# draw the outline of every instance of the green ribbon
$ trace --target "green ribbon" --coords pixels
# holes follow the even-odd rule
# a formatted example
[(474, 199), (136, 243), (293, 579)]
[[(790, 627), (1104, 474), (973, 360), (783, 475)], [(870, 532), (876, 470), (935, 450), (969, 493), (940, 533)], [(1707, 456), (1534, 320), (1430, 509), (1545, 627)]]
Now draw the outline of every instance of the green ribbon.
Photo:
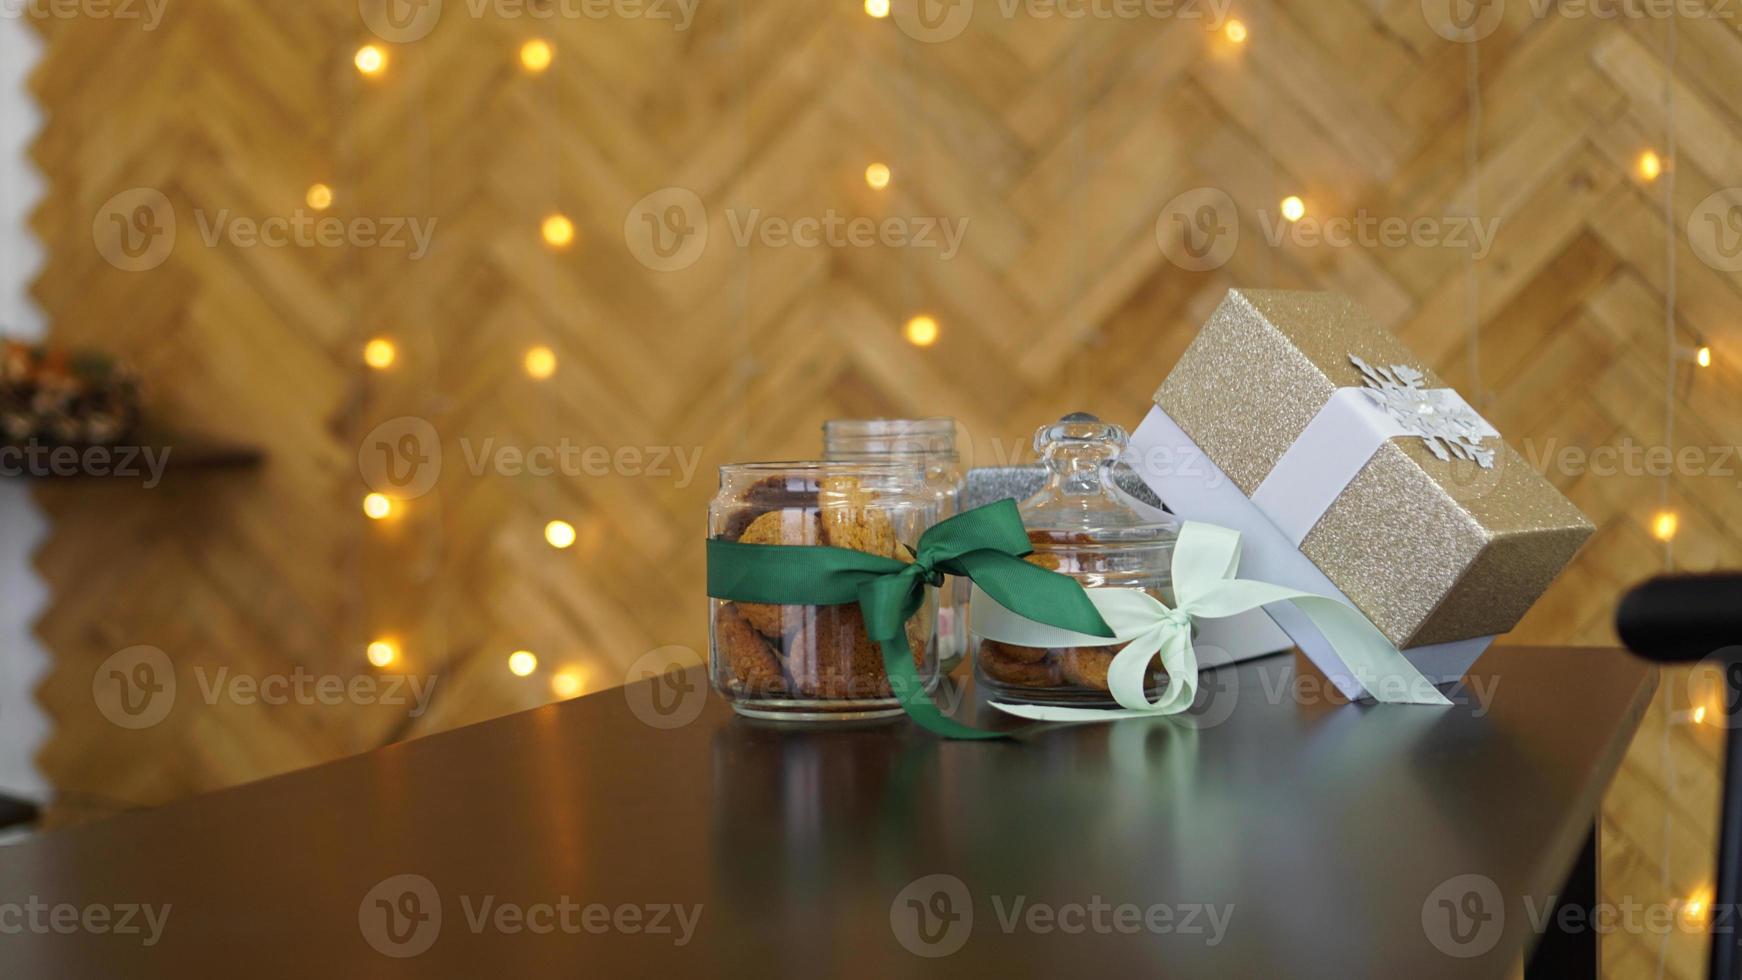
[(1021, 560), (1033, 550), (1014, 501), (1006, 500), (964, 512), (937, 524), (920, 536), (912, 563), (856, 551), (822, 546), (762, 545), (711, 539), (707, 542), (708, 594), (717, 599), (777, 605), (859, 605), (869, 637), (880, 645), (892, 691), (915, 723), (949, 739), (1006, 738), (1009, 733), (983, 731), (956, 722), (944, 715), (928, 695), (913, 663), (904, 625), (923, 604), (928, 586), (941, 586), (945, 575), (964, 576), (1003, 606), (1037, 622), (1097, 637), (1115, 636), (1080, 584), (1073, 579)]

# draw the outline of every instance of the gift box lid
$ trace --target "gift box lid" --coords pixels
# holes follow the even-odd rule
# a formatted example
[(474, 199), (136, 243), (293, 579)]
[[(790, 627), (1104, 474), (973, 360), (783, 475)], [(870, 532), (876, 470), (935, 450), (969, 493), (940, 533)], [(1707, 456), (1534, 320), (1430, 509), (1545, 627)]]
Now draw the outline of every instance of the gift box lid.
[[(1589, 519), (1499, 437), (1430, 440), (1414, 434), (1385, 439), (1317, 518), (1293, 536), (1302, 552), (1394, 643), (1405, 648), (1493, 635), (1512, 629), (1595, 530)], [(1231, 290), (1155, 394), (1154, 401), (1249, 499), (1260, 490), (1264, 502), (1286, 501), (1305, 452), (1292, 453), (1288, 469), (1277, 465), (1312, 424), (1315, 438), (1302, 446), (1327, 446), (1325, 419), (1313, 424), (1341, 389), (1369, 389), (1366, 400), (1389, 412), (1393, 404), (1431, 414), (1438, 408), (1484, 425), (1418, 357), (1349, 298), (1333, 293), (1273, 290)]]

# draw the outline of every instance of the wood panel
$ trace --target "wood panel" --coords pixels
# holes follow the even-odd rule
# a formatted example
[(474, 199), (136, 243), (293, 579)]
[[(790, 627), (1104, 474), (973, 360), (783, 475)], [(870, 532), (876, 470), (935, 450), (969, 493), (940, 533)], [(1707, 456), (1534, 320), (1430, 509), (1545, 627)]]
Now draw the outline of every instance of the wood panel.
[[(348, 0), (290, 5), (211, 0), (169, 6), (159, 27), (89, 17), (40, 21), (49, 48), (33, 85), (51, 120), (34, 148), (49, 191), (33, 222), (49, 253), (35, 290), (59, 341), (103, 343), (138, 361), (169, 418), (268, 445), (272, 463), (257, 476), (175, 480), (159, 489), (51, 486), (40, 493), (56, 528), (37, 557), (55, 599), (38, 626), (57, 663), (38, 695), (57, 725), (40, 762), (67, 793), (148, 805), (548, 700), (553, 670), (576, 669), (588, 690), (615, 685), (644, 650), (704, 644), (700, 520), (718, 463), (815, 454), (821, 421), (834, 416), (955, 414), (979, 464), (1008, 462), (1038, 422), (1078, 408), (1131, 422), (1203, 318), (1231, 285), (1342, 289), (1356, 296), (1459, 387), (1601, 525), (1599, 535), (1514, 634), (1518, 640), (1608, 644), (1616, 595), (1657, 568), (1738, 565), (1742, 510), (1733, 463), (1715, 451), (1662, 480), (1642, 458), (1610, 475), (1563, 453), (1665, 446), (1665, 384), (1674, 386), (1675, 447), (1725, 447), (1742, 425), (1737, 284), (1695, 213), (1713, 192), (1742, 185), (1736, 31), (1721, 17), (1597, 19), (1585, 5), (1508, 4), (1479, 45), (1448, 42), (1416, 0), (1242, 0), (1243, 45), (1196, 17), (1046, 17), (1051, 7), (979, 3), (961, 34), (941, 40), (906, 15), (875, 21), (850, 1), (703, 2), (686, 29), (644, 17), (530, 19), (453, 3), (425, 37), (377, 39)], [(1708, 885), (1716, 733), (1676, 721), (1694, 687), (1671, 677), (1604, 809), (1606, 894), (1650, 903)], [(401, 670), (437, 683), (426, 713), (359, 703), (265, 706), (203, 696), (212, 674), (365, 676), (364, 644), (389, 634), (401, 644)], [(272, 248), (205, 239), (217, 218), (296, 216), (313, 181), (333, 186), (332, 216), (434, 222), (428, 254), (362, 244)], [(140, 731), (107, 722), (92, 691), (99, 664), (141, 643), (166, 651), (180, 686), (168, 718)], [(117, 269), (91, 243), (115, 195), (134, 187), (159, 191), (179, 221), (172, 250), (149, 272)], [(928, 218), (968, 223), (958, 250), (881, 245), (798, 247), (744, 225), (834, 215), (889, 219), (911, 234)], [(1499, 225), (1487, 252), (1427, 239), (1327, 246), (1300, 233), (1322, 218), (1399, 218), (1443, 236), (1472, 212)], [(1226, 193), (1240, 240), (1221, 266), (1186, 269), (1170, 204), (1200, 187)], [(379, 524), (360, 513), (383, 439), (443, 459), (431, 489)], [(1610, 975), (1699, 975), (1697, 936), (1606, 936)], [(647, 449), (604, 472), (541, 476), (476, 460), (496, 449)], [(1706, 371), (1668, 357), (1663, 315), (1674, 261), (1676, 344), (1712, 343), (1718, 362)], [(542, 76), (520, 70), (516, 49), (533, 35), (550, 39), (557, 57)], [(1672, 560), (1649, 530), (1665, 490), (1681, 521)], [(708, 244), (676, 270), (652, 249), (705, 228)], [(560, 252), (540, 242), (540, 222), (557, 211), (573, 219), (578, 240)], [(900, 325), (920, 311), (942, 324), (934, 347), (906, 344)], [(369, 371), (359, 353), (378, 334), (399, 344), (393, 369)], [(360, 77), (351, 55), (374, 41), (390, 58), (380, 78)], [(555, 352), (556, 376), (535, 382), (521, 361), (535, 344)], [(574, 548), (551, 550), (541, 528), (559, 517), (578, 528)], [(514, 678), (504, 664), (517, 648), (541, 655), (538, 675)], [(1279, 226), (1277, 201), (1302, 196), (1309, 221)], [(694, 471), (648, 472), (652, 453), (682, 454)], [(1670, 165), (1654, 180), (1637, 167), (1649, 147)], [(862, 178), (874, 159), (894, 172), (881, 192)], [(1665, 99), (1671, 27), (1677, 52), (1672, 102)], [(636, 204), (668, 190), (647, 225)]]

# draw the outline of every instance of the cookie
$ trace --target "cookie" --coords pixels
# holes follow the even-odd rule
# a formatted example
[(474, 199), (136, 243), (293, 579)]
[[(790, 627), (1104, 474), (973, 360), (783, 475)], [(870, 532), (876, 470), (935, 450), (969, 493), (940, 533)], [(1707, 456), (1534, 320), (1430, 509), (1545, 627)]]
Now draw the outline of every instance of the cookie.
[[(815, 514), (801, 509), (783, 509), (763, 514), (748, 525), (738, 539), (741, 543), (763, 545), (814, 545), (819, 543), (820, 531)], [(744, 618), (762, 634), (770, 638), (780, 638), (786, 631), (796, 617), (782, 612), (789, 607), (770, 604), (740, 603), (739, 607)]]
[(1057, 659), (1059, 668), (1066, 681), (1079, 687), (1105, 691), (1109, 689), (1108, 672), (1114, 657), (1115, 647), (1075, 647), (1063, 651)]
[(993, 648), (989, 654), (1009, 662), (1031, 664), (1045, 660), (1051, 651), (1047, 648), (1023, 646), (985, 639), (982, 643), (982, 651)]
[(1095, 539), (1085, 532), (1037, 531), (1030, 530), (1028, 534), (1030, 542), (1037, 550), (1023, 559), (1030, 563), (1054, 572), (1061, 571), (1065, 563), (1061, 555), (1040, 550), (1041, 548), (1063, 544), (1090, 544)]
[(724, 602), (716, 611), (713, 638), (726, 686), (735, 692), (766, 696), (784, 694), (787, 689), (779, 661), (772, 646), (745, 618), (737, 604)]
[(805, 696), (838, 699), (888, 696), (889, 690), (877, 645), (871, 642), (864, 627), (861, 611), (856, 605), (806, 607), (802, 624), (788, 639), (786, 652), (795, 690)]
[[(865, 627), (861, 610), (857, 605), (807, 607), (804, 623), (787, 638), (785, 652), (794, 687), (802, 695), (830, 698), (890, 697), (891, 689), (883, 661), (882, 647), (871, 639)], [(930, 637), (919, 614), (905, 625), (914, 666), (924, 675)]]
[(857, 479), (843, 477), (824, 479), (818, 496), (822, 543), (830, 546), (869, 553), (885, 557), (895, 557), (898, 547), (893, 524), (886, 513), (871, 506), (872, 495), (861, 489)]
[(989, 641), (983, 641), (975, 659), (979, 670), (990, 680), (1007, 685), (1027, 687), (1055, 687), (1061, 683), (1061, 674), (1046, 650), (1039, 650), (1041, 659), (1027, 662), (1007, 657), (1005, 651), (1021, 651), (1019, 655), (1026, 657), (1033, 648), (1014, 647)]
[(741, 497), (742, 503), (728, 512), (718, 536), (736, 542), (754, 521), (769, 512), (789, 509), (814, 511), (817, 505), (817, 492), (814, 486), (804, 481), (775, 476), (758, 481), (745, 490)]
[(1062, 559), (1057, 555), (1035, 552), (1023, 558), (1026, 562), (1057, 573), (1062, 567)]

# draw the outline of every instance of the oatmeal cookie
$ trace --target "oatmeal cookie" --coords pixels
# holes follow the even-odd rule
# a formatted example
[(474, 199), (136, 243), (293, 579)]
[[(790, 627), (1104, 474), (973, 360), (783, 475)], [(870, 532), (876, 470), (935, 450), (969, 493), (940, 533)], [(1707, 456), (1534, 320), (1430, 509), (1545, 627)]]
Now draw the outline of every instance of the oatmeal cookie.
[[(819, 543), (820, 533), (816, 514), (799, 509), (787, 509), (767, 512), (749, 524), (738, 539), (741, 543), (763, 545), (814, 545)], [(739, 607), (744, 618), (762, 634), (770, 638), (780, 638), (797, 617), (783, 612), (787, 607), (772, 604), (740, 603)]]
[(742, 497), (742, 503), (729, 512), (719, 535), (726, 540), (737, 541), (754, 521), (771, 511), (790, 510), (815, 511), (817, 504), (817, 493), (814, 487), (807, 488), (803, 482), (776, 476), (763, 479), (748, 487)]
[(714, 643), (723, 661), (726, 685), (736, 692), (763, 696), (785, 694), (787, 689), (779, 661), (772, 646), (742, 615), (738, 604), (726, 603), (720, 606), (715, 617)]
[[(1003, 684), (1027, 687), (1055, 687), (1061, 683), (1061, 673), (1046, 649), (1019, 647), (992, 641), (983, 641), (977, 654), (977, 664), (986, 677)], [(1018, 659), (1031, 657), (1033, 652), (1040, 652), (1040, 659)]]
[(1109, 689), (1108, 672), (1116, 651), (1114, 647), (1074, 647), (1062, 652), (1058, 659), (1060, 670), (1066, 681), (1077, 686), (1104, 691)]
[[(888, 697), (891, 691), (880, 645), (869, 637), (858, 605), (807, 607), (802, 625), (788, 637), (785, 649), (794, 688), (804, 695), (831, 698), (855, 698)], [(929, 638), (922, 624), (923, 615), (915, 615), (905, 626), (914, 666), (923, 673)]]
[(819, 497), (819, 514), (822, 531), (821, 544), (888, 557), (896, 557), (898, 545), (893, 525), (887, 514), (870, 506), (872, 495), (861, 489), (856, 478), (841, 477), (824, 479)]

